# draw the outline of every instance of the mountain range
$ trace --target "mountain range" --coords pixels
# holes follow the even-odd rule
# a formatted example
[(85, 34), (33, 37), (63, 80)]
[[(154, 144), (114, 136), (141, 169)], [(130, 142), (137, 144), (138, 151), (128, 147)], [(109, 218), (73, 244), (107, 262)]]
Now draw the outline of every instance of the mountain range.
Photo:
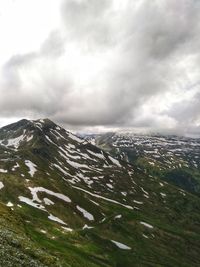
[(145, 172), (158, 177), (187, 191), (200, 196), (200, 138), (193, 138), (171, 135), (138, 135), (130, 133), (105, 133), (107, 134), (89, 135), (84, 136), (84, 138), (113, 155), (114, 157), (122, 159), (140, 168)]
[[(198, 187), (199, 163), (198, 153), (200, 145), (199, 141), (191, 140), (190, 144), (191, 150), (183, 150), (185, 140), (178, 140), (177, 144), (182, 151), (175, 149), (177, 154), (173, 154), (170, 147), (171, 137), (155, 137), (145, 143), (142, 137), (127, 143), (127, 138), (111, 134), (95, 137), (92, 143), (67, 131), (48, 119), (41, 120), (22, 120), (0, 129), (0, 266), (61, 266), (86, 267), (109, 266), (122, 267), (145, 266), (181, 266), (185, 267), (200, 266), (200, 203)], [(173, 171), (183, 167), (194, 170), (191, 175), (198, 182), (195, 187), (188, 188), (170, 178)]]

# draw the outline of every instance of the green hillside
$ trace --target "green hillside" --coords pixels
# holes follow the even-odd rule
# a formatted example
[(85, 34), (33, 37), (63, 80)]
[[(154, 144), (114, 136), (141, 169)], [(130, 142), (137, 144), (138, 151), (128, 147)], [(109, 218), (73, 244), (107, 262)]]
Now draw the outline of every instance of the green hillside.
[(183, 266), (188, 267), (200, 265), (200, 201), (199, 197), (166, 182), (134, 165), (123, 160), (117, 160), (108, 153), (63, 129), (49, 120), (45, 119), (34, 121), (23, 120), (0, 129), (0, 202), (0, 236), (1, 252), (0, 266), (63, 266), (84, 267), (111, 266), (115, 267), (152, 266)]

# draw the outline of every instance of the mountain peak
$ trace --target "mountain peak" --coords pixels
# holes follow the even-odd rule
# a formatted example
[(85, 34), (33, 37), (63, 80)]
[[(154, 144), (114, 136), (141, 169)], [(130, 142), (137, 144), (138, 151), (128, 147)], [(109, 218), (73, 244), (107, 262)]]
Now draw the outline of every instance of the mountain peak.
[[(22, 119), (15, 123), (10, 124), (1, 128), (0, 129), (0, 145), (6, 148), (13, 149), (18, 149), (19, 147), (23, 147), (26, 145), (30, 146), (34, 143), (39, 140), (44, 140), (46, 135), (52, 131), (57, 130), (57, 131), (61, 129), (61, 128), (56, 125), (55, 123), (48, 119), (44, 119), (32, 120)], [(64, 128), (63, 131), (65, 131)]]
[(53, 121), (48, 118), (44, 118), (44, 119), (31, 120), (32, 123), (39, 123), (43, 125), (50, 125), (55, 126), (56, 125)]
[(36, 128), (41, 130), (49, 128), (55, 128), (59, 126), (54, 123), (54, 122), (47, 118), (43, 119), (31, 120), (26, 119), (22, 119), (14, 123), (12, 123), (8, 125), (1, 128), (0, 127), (0, 131), (12, 133), (11, 132), (15, 133), (20, 131), (18, 130), (28, 130), (32, 131)]
[(49, 119), (45, 118), (46, 119), (31, 120), (23, 119), (15, 123), (13, 123), (2, 128), (0, 128), (0, 145), (6, 148), (17, 150), (19, 148), (23, 149), (27, 146), (29, 147), (42, 146), (50, 143), (55, 145), (55, 144), (59, 145), (63, 142), (67, 140), (70, 142), (83, 143), (88, 143), (84, 140), (75, 135), (67, 131), (63, 128), (59, 126)]

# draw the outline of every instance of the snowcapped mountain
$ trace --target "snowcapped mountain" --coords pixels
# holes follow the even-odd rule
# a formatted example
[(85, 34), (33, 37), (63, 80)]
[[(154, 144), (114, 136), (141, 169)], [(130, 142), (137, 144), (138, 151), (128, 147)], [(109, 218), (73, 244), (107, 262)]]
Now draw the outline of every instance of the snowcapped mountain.
[(200, 138), (189, 138), (177, 136), (152, 135), (139, 135), (128, 133), (108, 133), (106, 134), (95, 136), (95, 141), (96, 145), (111, 153), (113, 156), (127, 161), (142, 169), (143, 171), (176, 185), (187, 191), (200, 195)]
[(154, 266), (199, 266), (200, 240), (200, 214), (200, 198), (163, 181), (137, 166), (122, 159), (117, 159), (109, 153), (78, 137), (60, 127), (48, 119), (32, 121), (23, 120), (0, 129), (0, 256), (0, 266), (50, 266)]

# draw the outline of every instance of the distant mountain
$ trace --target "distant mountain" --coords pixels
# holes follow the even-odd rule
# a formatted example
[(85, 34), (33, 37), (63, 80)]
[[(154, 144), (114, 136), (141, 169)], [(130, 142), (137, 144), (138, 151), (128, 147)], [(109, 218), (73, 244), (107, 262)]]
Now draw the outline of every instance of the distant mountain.
[[(93, 137), (93, 143), (106, 151), (110, 152), (113, 156), (124, 160), (140, 168), (145, 172), (151, 175), (156, 176), (164, 180), (180, 187), (183, 189), (200, 196), (200, 138), (190, 138), (177, 136), (151, 135), (139, 135), (128, 133), (108, 133)], [(90, 141), (89, 137), (86, 138)]]
[(188, 267), (200, 265), (199, 255), (200, 251), (200, 198), (164, 181), (137, 166), (123, 159), (117, 159), (110, 154), (60, 127), (48, 119), (32, 121), (23, 120), (0, 129), (0, 262), (0, 266), (71, 266), (75, 267), (120, 266), (132, 267), (137, 266), (182, 266)]

